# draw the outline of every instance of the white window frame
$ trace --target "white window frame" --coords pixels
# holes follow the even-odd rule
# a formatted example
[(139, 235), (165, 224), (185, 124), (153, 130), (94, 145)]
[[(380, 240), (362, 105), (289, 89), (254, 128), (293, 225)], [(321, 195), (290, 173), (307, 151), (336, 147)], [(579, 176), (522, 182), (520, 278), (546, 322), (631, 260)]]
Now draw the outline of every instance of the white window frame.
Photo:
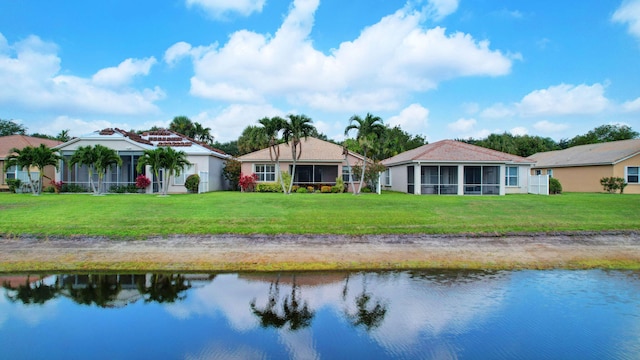
[[(258, 178), (258, 182), (276, 182), (276, 172), (274, 164), (254, 164), (254, 172)], [(272, 175), (273, 179), (268, 179), (270, 178)]]
[[(508, 187), (518, 187), (519, 185), (519, 167), (517, 166), (506, 166), (505, 169), (505, 186)], [(515, 175), (511, 175), (510, 173), (510, 169), (512, 169), (515, 168), (516, 170)], [(510, 184), (509, 180), (515, 178), (515, 185)]]
[(382, 184), (385, 186), (392, 186), (392, 180), (390, 168), (387, 168), (383, 173), (382, 180)]
[(351, 168), (352, 167), (343, 165), (342, 168), (342, 178), (345, 183), (350, 183), (349, 174), (350, 176), (350, 170)]
[[(629, 184), (640, 184), (640, 166), (626, 166), (625, 169), (625, 176), (624, 178), (626, 183)], [(629, 181), (629, 176), (634, 176), (638, 177), (638, 181), (633, 182)], [(637, 173), (629, 175), (629, 170), (631, 168), (635, 168)]]
[(174, 175), (173, 184), (173, 185), (178, 186), (184, 186), (186, 182), (186, 178), (190, 175), (193, 174), (193, 164), (189, 164), (189, 165), (183, 168), (180, 175)]

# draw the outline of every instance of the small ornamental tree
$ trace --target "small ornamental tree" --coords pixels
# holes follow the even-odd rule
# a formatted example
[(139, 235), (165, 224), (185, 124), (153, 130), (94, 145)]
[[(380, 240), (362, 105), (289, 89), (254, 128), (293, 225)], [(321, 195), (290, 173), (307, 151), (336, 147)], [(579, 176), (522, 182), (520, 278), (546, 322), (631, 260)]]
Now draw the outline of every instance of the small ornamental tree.
[(549, 193), (552, 194), (561, 194), (562, 191), (562, 187), (558, 179), (554, 178), (550, 178), (549, 181)]
[(239, 185), (243, 193), (244, 192), (253, 192), (255, 188), (257, 180), (258, 180), (258, 177), (255, 173), (250, 175), (245, 175), (241, 174), (239, 181)]
[(185, 186), (189, 192), (194, 193), (198, 193), (200, 179), (199, 175), (195, 174), (193, 174), (188, 176), (185, 182)]
[(136, 178), (136, 184), (135, 184), (138, 189), (145, 189), (151, 184), (151, 180), (147, 177), (146, 176), (141, 174), (137, 177)]
[(226, 179), (229, 180), (232, 190), (238, 190), (239, 182), (241, 174), (241, 165), (240, 161), (233, 159), (228, 159), (225, 163), (223, 170), (223, 174)]
[(601, 186), (602, 185), (604, 189), (604, 190), (610, 193), (614, 193), (618, 190), (620, 190), (621, 195), (627, 185), (627, 184), (624, 179), (625, 178), (615, 177), (604, 177), (600, 179)]

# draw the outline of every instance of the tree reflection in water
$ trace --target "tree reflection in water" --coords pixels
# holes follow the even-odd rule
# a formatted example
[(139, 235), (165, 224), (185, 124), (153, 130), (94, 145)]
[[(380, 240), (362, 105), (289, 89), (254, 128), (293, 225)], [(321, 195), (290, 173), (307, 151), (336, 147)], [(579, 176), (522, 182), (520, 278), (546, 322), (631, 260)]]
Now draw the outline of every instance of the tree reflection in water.
[(29, 275), (27, 277), (24, 284), (13, 287), (7, 282), (3, 283), (3, 287), (6, 291), (7, 298), (12, 302), (20, 301), (24, 304), (37, 304), (41, 305), (52, 299), (57, 297), (60, 291), (58, 280), (52, 285), (45, 285), (43, 276), (33, 284), (33, 286)]
[[(369, 304), (372, 299), (372, 294), (367, 291), (367, 283), (366, 274), (362, 274), (363, 282), (362, 292), (355, 297), (356, 313), (350, 313), (346, 308), (344, 311), (346, 317), (354, 327), (363, 326), (366, 331), (370, 331), (380, 326), (384, 319), (387, 312), (387, 305), (382, 303), (380, 300), (375, 300), (373, 303)], [(345, 302), (349, 291), (348, 290), (349, 276), (346, 277), (342, 293), (343, 299)]]
[(151, 277), (150, 286), (147, 287), (143, 285), (139, 284), (139, 291), (145, 298), (145, 302), (172, 303), (176, 301), (180, 301), (186, 299), (186, 293), (182, 293), (191, 288), (191, 283), (187, 281), (184, 275), (180, 274), (152, 274)]
[(66, 287), (69, 297), (78, 304), (87, 305), (95, 304), (100, 307), (107, 307), (117, 296), (121, 289), (119, 282), (110, 281), (107, 275), (99, 274), (101, 275), (88, 275), (86, 283), (81, 286), (76, 286), (69, 282)]
[(250, 306), (253, 314), (257, 316), (263, 328), (271, 327), (278, 328), (282, 328), (289, 323), (288, 329), (295, 331), (310, 326), (315, 313), (310, 310), (307, 301), (301, 303), (299, 299), (299, 294), (300, 288), (296, 283), (296, 279), (294, 274), (291, 294), (286, 296), (282, 302), (282, 312), (278, 303), (280, 299), (280, 286), (279, 277), (275, 282), (271, 282), (269, 289), (269, 294), (267, 303), (265, 307), (261, 309), (256, 306), (256, 298), (251, 301)]

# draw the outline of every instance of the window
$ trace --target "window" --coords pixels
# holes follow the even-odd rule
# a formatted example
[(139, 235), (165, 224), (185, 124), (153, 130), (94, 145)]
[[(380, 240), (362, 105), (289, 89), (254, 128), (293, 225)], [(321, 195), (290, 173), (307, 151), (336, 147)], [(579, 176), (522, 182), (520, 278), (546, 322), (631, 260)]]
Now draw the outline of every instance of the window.
[(15, 179), (17, 171), (16, 166), (12, 166), (8, 168), (5, 173), (5, 178), (8, 179)]
[(518, 167), (516, 166), (507, 166), (506, 169), (505, 185), (508, 186), (518, 186)]
[(273, 182), (276, 180), (275, 175), (275, 165), (269, 164), (256, 164), (255, 167), (255, 173), (258, 177), (258, 181), (265, 182)]
[(391, 186), (391, 175), (390, 170), (388, 167), (384, 172), (382, 178), (383, 179), (382, 182), (384, 186)]
[(553, 176), (553, 169), (547, 169), (547, 174), (549, 177), (550, 178), (554, 177)]
[(629, 183), (633, 183), (638, 184), (639, 182), (640, 167), (635, 166), (637, 167), (627, 167), (626, 170), (626, 182)]
[(342, 166), (342, 176), (343, 180), (345, 183), (349, 183), (350, 182), (349, 175), (350, 167), (348, 166)]
[(536, 169), (535, 171), (535, 175), (542, 175), (542, 171), (540, 169)]
[(184, 185), (186, 181), (186, 178), (193, 173), (193, 165), (188, 165), (181, 170), (180, 175), (175, 175), (174, 178), (174, 185)]

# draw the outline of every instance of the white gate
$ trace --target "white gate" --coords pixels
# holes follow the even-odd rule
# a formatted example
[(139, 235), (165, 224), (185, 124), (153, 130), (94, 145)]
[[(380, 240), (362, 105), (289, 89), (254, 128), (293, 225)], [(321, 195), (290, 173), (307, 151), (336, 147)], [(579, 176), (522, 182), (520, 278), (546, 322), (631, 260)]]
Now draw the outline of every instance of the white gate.
[(199, 172), (200, 181), (198, 191), (198, 193), (204, 193), (209, 191), (209, 173), (207, 172)]
[(528, 193), (542, 195), (549, 195), (549, 175), (530, 175), (529, 180)]

